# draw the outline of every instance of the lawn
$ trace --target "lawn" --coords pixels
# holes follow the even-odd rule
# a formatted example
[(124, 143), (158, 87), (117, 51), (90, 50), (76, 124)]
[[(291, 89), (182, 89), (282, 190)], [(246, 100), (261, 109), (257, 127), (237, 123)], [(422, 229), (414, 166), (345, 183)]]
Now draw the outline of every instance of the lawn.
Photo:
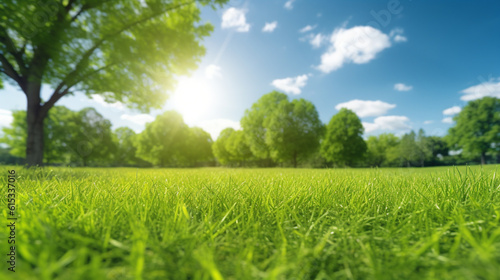
[[(17, 219), (16, 236), (17, 263), (15, 273), (8, 271), (6, 261), (8, 227), (3, 226), (0, 233), (3, 262), (0, 279), (284, 279), (500, 279), (500, 166), (451, 167), (408, 169), (205, 169), (63, 168), (50, 167), (34, 170), (3, 166), (6, 183), (8, 169), (15, 169), (17, 173), (16, 192)], [(2, 220), (7, 224), (8, 208), (2, 207)]]

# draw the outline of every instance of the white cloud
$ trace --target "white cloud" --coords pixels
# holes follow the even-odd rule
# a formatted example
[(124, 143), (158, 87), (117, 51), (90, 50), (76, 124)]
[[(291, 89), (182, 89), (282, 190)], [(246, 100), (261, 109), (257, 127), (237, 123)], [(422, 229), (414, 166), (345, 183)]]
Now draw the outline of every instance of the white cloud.
[(106, 102), (103, 96), (96, 94), (92, 94), (91, 96), (91, 100), (105, 107), (109, 107), (116, 108), (121, 110), (125, 109), (125, 107), (123, 103), (119, 102), (110, 103)]
[(271, 84), (275, 87), (287, 93), (291, 93), (297, 95), (301, 93), (301, 89), (305, 86), (308, 79), (308, 75), (304, 74), (293, 78), (291, 77), (280, 79), (273, 80)]
[[(0, 109), (0, 128), (3, 127), (9, 127), (11, 124), (13, 120), (12, 112), (8, 110)], [(0, 132), (1, 134), (1, 130)]]
[(209, 64), (205, 69), (205, 76), (209, 79), (218, 78), (222, 78), (221, 69), (219, 66), (213, 64)]
[(393, 39), (395, 43), (396, 42), (398, 43), (403, 42), (407, 42), (407, 38), (404, 36), (400, 35), (396, 35)]
[(341, 103), (335, 106), (335, 109), (339, 110), (342, 108), (346, 108), (351, 110), (357, 114), (360, 117), (380, 116), (385, 114), (391, 109), (395, 108), (397, 106), (394, 104), (390, 104), (379, 100), (375, 101), (365, 100), (360, 100), (356, 99), (343, 103)]
[(470, 87), (461, 91), (464, 95), (460, 99), (464, 101), (469, 101), (482, 98), (487, 96), (492, 97), (500, 98), (500, 78), (495, 79), (490, 79), (489, 81), (485, 81), (480, 84)]
[(299, 30), (300, 33), (304, 33), (312, 30), (316, 28), (316, 25), (312, 26), (310, 25), (308, 25)]
[(269, 33), (274, 31), (277, 27), (277, 21), (274, 21), (270, 23), (265, 23), (265, 25), (262, 30), (262, 32), (269, 32)]
[(250, 26), (251, 25), (246, 22), (246, 17), (245, 15), (246, 11), (242, 9), (239, 9), (232, 7), (227, 10), (224, 13), (222, 17), (222, 23), (221, 25), (223, 29), (231, 28), (235, 28), (237, 32), (247, 32), (250, 30)]
[(374, 59), (379, 52), (391, 46), (391, 43), (389, 37), (381, 31), (370, 26), (356, 26), (349, 29), (341, 28), (337, 28), (330, 37), (330, 48), (321, 57), (321, 63), (317, 68), (326, 74), (340, 68), (346, 63), (364, 64)]
[(457, 114), (461, 112), (461, 108), (458, 106), (453, 106), (453, 107), (446, 109), (443, 111), (443, 115), (453, 115)]
[(293, 9), (293, 2), (296, 0), (289, 0), (285, 3), (284, 7), (289, 10)]
[(453, 121), (452, 117), (447, 117), (443, 119), (442, 118), (442, 123), (453, 123)]
[(362, 122), (365, 129), (365, 132), (369, 133), (377, 130), (398, 131), (405, 131), (411, 129), (411, 126), (408, 124), (409, 120), (406, 116), (382, 116), (374, 119), (374, 123)]
[(403, 83), (398, 83), (394, 85), (394, 89), (398, 91), (409, 91), (413, 89), (413, 86), (406, 85)]
[(313, 35), (311, 36), (309, 41), (311, 45), (315, 48), (319, 48), (327, 38), (323, 35), (319, 33), (320, 34)]
[(214, 119), (212, 120), (208, 120), (202, 121), (196, 124), (196, 126), (197, 126), (208, 132), (211, 136), (213, 140), (216, 140), (222, 130), (229, 127), (233, 128), (237, 130), (241, 129), (240, 123), (237, 121), (235, 121), (227, 119)]
[(391, 37), (394, 41), (394, 42), (398, 43), (403, 42), (407, 42), (408, 38), (403, 35), (404, 31), (404, 30), (400, 28), (396, 28), (390, 31), (389, 37)]
[(141, 125), (145, 125), (146, 123), (151, 122), (155, 119), (153, 116), (147, 114), (143, 114), (133, 115), (123, 114), (122, 116), (121, 114), (121, 119), (129, 121), (133, 123)]
[(428, 125), (426, 124), (431, 124), (435, 121), (431, 120), (426, 120), (428, 121), (424, 121), (424, 124)]

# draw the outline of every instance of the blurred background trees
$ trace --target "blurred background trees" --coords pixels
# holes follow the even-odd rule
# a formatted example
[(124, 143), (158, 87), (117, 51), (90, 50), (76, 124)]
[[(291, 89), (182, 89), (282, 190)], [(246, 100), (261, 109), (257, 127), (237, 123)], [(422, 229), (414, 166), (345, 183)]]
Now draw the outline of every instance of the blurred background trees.
[[(422, 129), (397, 136), (389, 132), (363, 138), (363, 126), (358, 116), (349, 109), (341, 109), (326, 126), (320, 122), (316, 109), (312, 103), (303, 99), (289, 100), (287, 95), (274, 91), (263, 96), (246, 111), (241, 121), (242, 129), (225, 128), (214, 142), (209, 133), (198, 127), (188, 127), (179, 113), (170, 110), (159, 115), (138, 134), (126, 126), (112, 130), (110, 122), (92, 108), (85, 108), (77, 112), (62, 106), (55, 106), (44, 122), (45, 129), (44, 164), (83, 166), (137, 166), (192, 167), (196, 166), (263, 167), (277, 166), (290, 167), (418, 167), (442, 165), (500, 163), (500, 99), (488, 97), (469, 102), (455, 118), (456, 123), (446, 136), (427, 136)], [(26, 136), (26, 111), (14, 111), (12, 126), (4, 129), (0, 147), (0, 164), (24, 164)]]
[(332, 117), (326, 128), (326, 134), (321, 146), (321, 153), (324, 158), (335, 166), (352, 166), (360, 161), (366, 152), (367, 147), (365, 142), (362, 137), (364, 129), (360, 119), (354, 112), (343, 107), (337, 114)]

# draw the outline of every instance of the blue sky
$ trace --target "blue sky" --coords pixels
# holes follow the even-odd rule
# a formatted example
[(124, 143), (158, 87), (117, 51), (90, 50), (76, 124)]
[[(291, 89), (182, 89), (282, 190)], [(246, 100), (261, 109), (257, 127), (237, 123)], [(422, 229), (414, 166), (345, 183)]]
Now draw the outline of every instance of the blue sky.
[[(257, 0), (253, 1), (232, 1), (221, 10), (203, 9), (202, 21), (213, 23), (215, 31), (203, 41), (207, 51), (198, 68), (189, 78), (181, 78), (178, 88), (164, 106), (164, 110), (174, 109), (179, 111), (189, 125), (202, 127), (216, 137), (219, 131), (228, 126), (238, 128), (240, 119), (248, 108), (263, 95), (273, 90), (285, 92), (292, 98), (303, 98), (314, 103), (324, 124), (342, 107), (350, 108), (360, 116), (365, 128), (365, 136), (391, 132), (397, 135), (422, 128), (430, 135), (444, 135), (453, 123), (451, 119), (468, 101), (485, 96), (500, 96), (500, 4), (496, 1), (453, 1), (393, 0), (389, 1), (277, 0)], [(77, 110), (91, 105), (113, 122), (113, 127), (128, 126), (139, 132), (144, 128), (144, 123), (153, 119), (161, 110), (153, 111), (147, 114), (127, 109), (121, 104), (106, 104), (98, 96), (90, 100), (83, 93), (61, 99), (58, 104)], [(0, 93), (0, 126), (10, 124), (10, 111), (25, 109), (25, 96), (14, 87), (7, 85)]]

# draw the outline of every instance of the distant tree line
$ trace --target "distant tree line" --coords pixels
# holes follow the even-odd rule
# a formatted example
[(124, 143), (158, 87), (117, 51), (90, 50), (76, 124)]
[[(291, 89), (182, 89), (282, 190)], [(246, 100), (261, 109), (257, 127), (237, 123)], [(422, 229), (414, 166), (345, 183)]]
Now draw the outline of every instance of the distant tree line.
[(214, 143), (214, 154), (220, 164), (228, 166), (284, 166), (325, 167), (403, 167), (487, 163), (500, 163), (500, 98), (486, 97), (468, 103), (459, 114), (454, 117), (455, 124), (444, 137), (426, 135), (422, 128), (417, 132), (411, 131), (399, 137), (391, 133), (387, 133), (363, 139), (364, 129), (360, 119), (353, 111), (343, 108), (325, 125), (320, 122), (317, 112), (313, 104), (302, 99), (297, 99), (290, 102), (284, 93), (272, 92), (261, 97), (251, 108), (246, 111), (241, 121), (242, 130), (225, 129)]
[[(209, 133), (200, 128), (186, 126), (180, 114), (173, 111), (164, 112), (146, 126), (142, 132), (137, 134), (129, 128), (121, 127), (113, 131), (109, 120), (104, 119), (94, 108), (88, 108), (75, 112), (61, 106), (56, 106), (44, 121), (45, 164), (84, 166), (135, 166), (190, 167), (196, 166), (263, 167), (283, 166), (296, 167), (418, 167), (443, 165), (500, 163), (500, 98), (487, 97), (469, 102), (454, 118), (455, 124), (444, 137), (426, 135), (422, 128), (417, 132), (411, 131), (399, 137), (389, 132), (363, 139), (364, 129), (360, 119), (353, 111), (343, 108), (325, 125), (320, 121), (315, 105), (303, 99), (289, 100), (287, 95), (274, 91), (263, 96), (246, 111), (241, 121), (241, 130), (225, 128), (214, 143)], [(0, 164), (22, 164), (26, 145), (26, 111), (14, 111), (12, 127), (3, 129), (4, 135), (1, 141), (8, 145), (0, 148)]]
[[(156, 120), (146, 125), (146, 129), (138, 134), (128, 127), (122, 127), (112, 130), (110, 121), (106, 119), (93, 108), (85, 108), (77, 112), (62, 106), (55, 106), (44, 122), (45, 129), (44, 164), (53, 165), (92, 166), (138, 166), (143, 167), (156, 166), (173, 167), (215, 165), (215, 160), (212, 153), (212, 140), (208, 133), (197, 127), (188, 127), (183, 121), (181, 116), (176, 112), (168, 111), (161, 115), (157, 116)], [(11, 127), (3, 129), (4, 135), (1, 141), (8, 146), (0, 148), (0, 163), (7, 164), (23, 164), (26, 144), (26, 111), (13, 111), (14, 120)]]

